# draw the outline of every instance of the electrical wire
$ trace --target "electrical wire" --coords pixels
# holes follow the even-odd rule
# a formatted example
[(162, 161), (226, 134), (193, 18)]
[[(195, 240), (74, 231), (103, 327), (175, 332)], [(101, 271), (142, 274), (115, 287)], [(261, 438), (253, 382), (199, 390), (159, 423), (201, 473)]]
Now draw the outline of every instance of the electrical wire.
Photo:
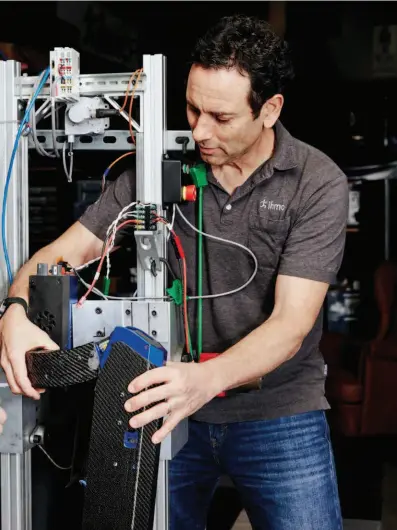
[[(43, 117), (47, 117), (44, 112), (49, 110), (45, 108), (51, 103), (51, 98), (48, 98), (42, 105), (36, 113), (34, 106), (29, 119), (31, 126), (31, 132), (36, 149), (37, 152), (43, 156), (46, 156), (50, 158), (55, 158), (55, 153), (47, 152), (44, 147), (39, 143), (37, 135), (37, 115), (41, 112), (43, 113)], [(37, 86), (40, 82), (44, 73), (44, 71), (35, 83), (32, 94), (33, 95)]]
[[(143, 69), (139, 69), (134, 71), (130, 77), (125, 95), (123, 104), (120, 110), (120, 114), (124, 111), (126, 107), (129, 95), (130, 95), (129, 114), (128, 112), (129, 120), (129, 127), (131, 139), (133, 144), (135, 144), (135, 137), (133, 133), (132, 124), (132, 109), (135, 92), (139, 82), (141, 76), (143, 72)], [(133, 89), (131, 95), (129, 93), (131, 84), (137, 75), (137, 78), (134, 84)]]
[(133, 132), (132, 121), (132, 108), (136, 89), (140, 80), (141, 75), (143, 71), (143, 69), (141, 69), (137, 71), (137, 78), (130, 98), (129, 111), (129, 127), (131, 139), (133, 143), (134, 145), (135, 143), (135, 137)]
[(135, 151), (133, 151), (125, 153), (112, 162), (106, 169), (103, 174), (102, 179), (102, 193), (105, 191), (106, 179), (110, 171), (114, 165), (124, 158), (131, 155), (135, 154)]
[[(248, 280), (241, 286), (235, 289), (225, 292), (217, 294), (205, 295), (200, 296), (202, 297), (194, 296), (190, 296), (189, 300), (202, 298), (203, 299), (209, 299), (221, 297), (231, 295), (239, 292), (244, 289), (252, 282), (256, 275), (258, 270), (258, 261), (254, 253), (250, 249), (243, 245), (239, 243), (216, 236), (211, 235), (201, 231), (202, 235), (210, 239), (234, 246), (243, 250), (249, 254), (252, 258), (254, 262), (254, 271)], [(200, 232), (197, 228), (192, 225), (183, 214), (180, 209), (178, 205), (176, 205), (177, 212), (186, 224), (194, 231), (198, 233)]]
[(67, 144), (66, 140), (63, 145), (62, 152), (62, 158), (64, 171), (66, 176), (69, 183), (72, 182), (73, 166), (73, 158), (74, 160), (72, 145), (70, 142), (69, 152), (70, 162), (69, 168), (67, 168), (66, 155), (66, 142)]
[[(131, 224), (136, 224), (139, 222), (136, 220), (127, 220), (118, 225), (119, 226), (115, 225), (115, 228), (111, 235), (105, 242), (105, 248), (102, 254), (99, 264), (95, 273), (94, 278), (87, 291), (81, 298), (78, 302), (77, 306), (81, 306), (92, 291), (95, 286), (96, 282), (98, 281), (105, 257), (109, 258), (109, 254), (114, 245), (114, 241), (116, 236), (116, 232), (125, 226)], [(106, 278), (110, 278), (107, 275)], [(111, 267), (108, 265), (109, 269)]]
[(61, 466), (54, 461), (54, 460), (44, 448), (40, 445), (36, 446), (41, 450), (52, 464), (58, 469), (64, 471), (70, 470), (72, 467), (72, 465), (65, 467)]
[(167, 220), (161, 217), (156, 217), (154, 221), (163, 223), (170, 232), (174, 243), (175, 243), (174, 248), (177, 253), (177, 257), (179, 260), (181, 268), (182, 283), (183, 291), (183, 317), (184, 323), (185, 341), (185, 345), (187, 352), (193, 360), (193, 354), (190, 337), (189, 324), (187, 301), (187, 269), (186, 258), (182, 243), (180, 239), (172, 228)]
[(36, 90), (28, 105), (24, 116), (18, 129), (11, 156), (5, 183), (3, 197), (1, 221), (2, 223), (2, 243), (8, 278), (10, 285), (13, 281), (13, 276), (7, 247), (6, 236), (6, 215), (8, 192), (12, 174), (13, 167), (16, 155), (18, 149), (19, 141), (27, 123), (32, 109), (33, 108), (38, 95), (42, 89), (50, 73), (50, 68), (48, 67), (44, 72)]

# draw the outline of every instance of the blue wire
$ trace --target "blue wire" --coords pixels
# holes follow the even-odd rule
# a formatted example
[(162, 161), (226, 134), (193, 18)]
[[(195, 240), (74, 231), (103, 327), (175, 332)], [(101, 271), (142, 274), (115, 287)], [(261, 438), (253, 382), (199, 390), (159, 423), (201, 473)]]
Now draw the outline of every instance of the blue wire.
[(48, 67), (45, 71), (43, 76), (34, 94), (30, 103), (27, 108), (23, 119), (19, 127), (14, 144), (7, 175), (4, 190), (1, 218), (2, 228), (2, 244), (9, 282), (10, 286), (13, 281), (13, 276), (7, 247), (6, 236), (6, 213), (8, 193), (14, 162), (17, 151), (20, 138), (28, 121), (30, 114), (32, 108), (38, 95), (42, 89), (50, 73), (50, 68)]

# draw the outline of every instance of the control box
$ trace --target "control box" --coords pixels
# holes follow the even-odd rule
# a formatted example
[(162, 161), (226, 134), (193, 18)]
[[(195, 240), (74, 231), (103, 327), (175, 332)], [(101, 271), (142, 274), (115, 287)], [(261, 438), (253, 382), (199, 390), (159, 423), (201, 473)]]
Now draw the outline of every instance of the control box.
[(73, 101), (78, 101), (80, 93), (79, 86), (80, 64), (80, 55), (75, 49), (65, 47), (67, 48), (56, 48), (50, 52), (50, 96), (60, 100)]

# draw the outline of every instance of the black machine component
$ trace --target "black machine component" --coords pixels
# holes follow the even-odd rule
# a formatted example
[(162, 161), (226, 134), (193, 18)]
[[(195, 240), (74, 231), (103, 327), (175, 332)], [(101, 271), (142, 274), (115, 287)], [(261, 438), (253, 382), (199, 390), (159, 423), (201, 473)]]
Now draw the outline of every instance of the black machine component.
[(77, 278), (70, 275), (62, 274), (62, 266), (58, 265), (53, 265), (49, 272), (47, 264), (38, 264), (37, 275), (30, 277), (29, 287), (29, 316), (30, 320), (43, 330), (48, 333), (52, 340), (62, 348), (71, 347), (71, 304), (77, 302)]
[(165, 206), (181, 203), (182, 175), (182, 163), (178, 160), (165, 159), (163, 162), (163, 169), (162, 173), (163, 177), (163, 205)]

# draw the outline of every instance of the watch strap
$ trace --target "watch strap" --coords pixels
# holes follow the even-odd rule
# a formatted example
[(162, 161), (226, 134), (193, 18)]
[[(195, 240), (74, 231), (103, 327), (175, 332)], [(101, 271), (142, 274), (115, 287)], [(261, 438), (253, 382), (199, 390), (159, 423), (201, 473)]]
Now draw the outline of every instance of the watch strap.
[(27, 316), (28, 314), (28, 305), (25, 299), (24, 299), (20, 297), (11, 297), (4, 299), (0, 307), (0, 318), (1, 318), (9, 307), (13, 304), (18, 304), (22, 306), (24, 309)]

